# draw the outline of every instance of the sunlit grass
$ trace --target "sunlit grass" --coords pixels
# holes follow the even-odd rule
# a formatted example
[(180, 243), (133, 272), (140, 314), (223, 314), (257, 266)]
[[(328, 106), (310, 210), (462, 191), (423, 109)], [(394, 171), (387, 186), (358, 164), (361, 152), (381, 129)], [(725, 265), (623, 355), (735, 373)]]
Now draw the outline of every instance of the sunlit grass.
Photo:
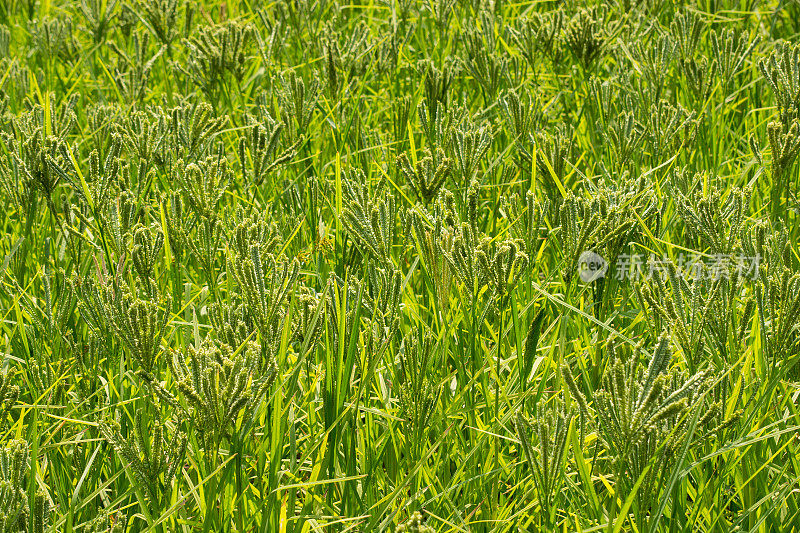
[(0, 7), (0, 313), (5, 357), (0, 376), (0, 532), (239, 532), (796, 531), (800, 528), (797, 388), (800, 351), (800, 270), (796, 158), (800, 149), (800, 9), (796, 3), (642, 2), (582, 3), (428, 0), (189, 2), (179, 0), (5, 0)]

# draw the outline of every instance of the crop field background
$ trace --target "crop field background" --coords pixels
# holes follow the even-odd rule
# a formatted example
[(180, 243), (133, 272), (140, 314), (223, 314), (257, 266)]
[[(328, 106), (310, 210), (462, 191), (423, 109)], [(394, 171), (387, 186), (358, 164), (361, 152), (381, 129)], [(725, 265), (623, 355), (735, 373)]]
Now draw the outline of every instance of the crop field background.
[(268, 1), (102, 0), (0, 0), (0, 533), (244, 532), (665, 532), (800, 531), (800, 226), (798, 154), (800, 143), (800, 6), (796, 0), (695, 1), (313, 0)]

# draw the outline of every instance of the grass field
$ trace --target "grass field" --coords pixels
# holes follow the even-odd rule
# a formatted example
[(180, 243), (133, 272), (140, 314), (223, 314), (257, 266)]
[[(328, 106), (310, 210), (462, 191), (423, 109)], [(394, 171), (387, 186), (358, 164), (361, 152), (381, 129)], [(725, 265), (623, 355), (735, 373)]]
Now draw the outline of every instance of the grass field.
[(800, 239), (797, 158), (800, 147), (800, 5), (796, 0), (689, 1), (319, 0), (260, 1), (114, 0), (0, 0), (0, 525), (0, 533), (203, 532), (667, 532), (800, 531)]

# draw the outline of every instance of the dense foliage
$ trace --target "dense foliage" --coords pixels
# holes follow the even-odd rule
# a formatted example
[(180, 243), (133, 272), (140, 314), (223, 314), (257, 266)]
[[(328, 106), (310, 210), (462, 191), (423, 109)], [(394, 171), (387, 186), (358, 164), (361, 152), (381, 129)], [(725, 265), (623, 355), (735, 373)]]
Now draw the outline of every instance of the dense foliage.
[(1, 0), (0, 5), (0, 316), (0, 532), (244, 532), (799, 531), (800, 262), (797, 158), (800, 135), (800, 3), (780, 0), (666, 2), (654, 0), (604, 2), (471, 0), (244, 0)]

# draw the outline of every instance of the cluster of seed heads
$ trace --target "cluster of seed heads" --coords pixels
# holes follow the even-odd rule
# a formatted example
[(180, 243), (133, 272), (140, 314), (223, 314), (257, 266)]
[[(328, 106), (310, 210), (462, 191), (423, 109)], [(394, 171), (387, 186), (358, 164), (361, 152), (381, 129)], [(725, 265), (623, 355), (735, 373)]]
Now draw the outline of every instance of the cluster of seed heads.
[(539, 500), (543, 510), (551, 508), (551, 500), (557, 498), (563, 486), (564, 463), (569, 429), (574, 415), (570, 413), (556, 412), (551, 409), (545, 415), (538, 417), (531, 421), (527, 420), (521, 412), (517, 413), (516, 424), (517, 435), (532, 474)]
[(12, 440), (6, 442), (0, 449), (0, 531), (4, 533), (44, 533), (50, 527), (51, 503), (50, 496), (38, 488), (30, 499), (26, 489), (30, 472), (28, 443), (22, 440)]
[(400, 395), (400, 414), (407, 423), (414, 442), (418, 442), (423, 436), (433, 413), (441, 391), (435, 382), (435, 376), (432, 376), (432, 358), (434, 347), (434, 342), (429, 333), (423, 334), (421, 340), (413, 332), (410, 341), (405, 347), (405, 353), (401, 361), (402, 373), (402, 383)]
[(442, 148), (437, 148), (436, 158), (427, 148), (423, 157), (413, 166), (406, 153), (398, 156), (397, 163), (407, 180), (412, 186), (418, 197), (425, 202), (429, 202), (436, 197), (439, 191), (451, 173), (452, 161), (445, 156)]
[(119, 421), (101, 422), (100, 432), (126, 464), (139, 484), (144, 489), (147, 500), (153, 511), (169, 501), (172, 488), (172, 482), (182, 466), (187, 446), (187, 436), (178, 429), (170, 429), (170, 424), (160, 420), (154, 420), (151, 425), (146, 422), (141, 411), (137, 411), (130, 436), (126, 438), (122, 437)]
[(186, 354), (173, 350), (172, 366), (181, 396), (188, 406), (196, 428), (201, 431), (205, 448), (209, 453), (215, 453), (222, 439), (230, 436), (233, 425), (240, 411), (259, 399), (275, 378), (274, 362), (270, 361), (265, 372), (258, 372), (261, 365), (261, 347), (251, 341), (235, 349), (225, 344), (206, 339), (198, 349), (190, 346)]
[[(689, 430), (689, 417), (697, 411), (704, 413), (699, 417), (698, 426), (710, 426), (719, 412), (719, 406), (715, 404), (708, 408), (704, 399), (711, 377), (708, 371), (702, 371), (688, 377), (676, 367), (669, 368), (672, 354), (669, 339), (662, 335), (645, 369), (640, 368), (636, 351), (624, 362), (618, 348), (612, 343), (608, 347), (610, 364), (603, 378), (603, 388), (593, 394), (593, 409), (600, 436), (612, 459), (612, 466), (621, 483), (632, 483), (644, 475), (643, 482), (646, 486), (645, 497), (655, 499), (658, 493), (656, 485), (663, 474), (673, 466), (678, 448), (688, 440), (696, 439), (699, 434)], [(569, 391), (583, 412), (589, 409), (587, 400), (572, 378), (568, 369), (562, 370)]]
[(229, 76), (240, 84), (245, 74), (248, 54), (252, 45), (254, 29), (250, 25), (235, 21), (228, 21), (218, 26), (204, 26), (199, 28), (196, 35), (186, 40), (186, 45), (189, 55), (188, 73), (208, 95), (214, 95), (220, 84), (224, 83)]
[(415, 511), (412, 515), (406, 522), (398, 526), (395, 533), (433, 533), (434, 529), (424, 524), (424, 521), (422, 515), (419, 511)]
[(126, 347), (133, 359), (144, 372), (152, 373), (156, 367), (156, 358), (160, 352), (160, 345), (169, 317), (169, 310), (171, 306), (169, 300), (160, 301), (146, 294), (138, 295), (128, 289), (119, 289), (109, 286), (104, 291), (102, 304), (109, 323)]

